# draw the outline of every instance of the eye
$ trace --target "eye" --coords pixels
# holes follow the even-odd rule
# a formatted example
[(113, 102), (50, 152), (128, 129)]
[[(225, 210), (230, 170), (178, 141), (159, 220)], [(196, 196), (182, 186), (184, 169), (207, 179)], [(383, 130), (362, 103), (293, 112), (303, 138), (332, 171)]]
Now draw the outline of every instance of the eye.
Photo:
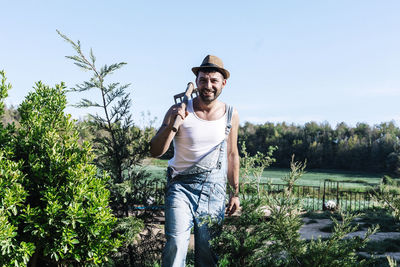
[(203, 78), (201, 79), (200, 80), (201, 83), (206, 83), (207, 81), (207, 79)]

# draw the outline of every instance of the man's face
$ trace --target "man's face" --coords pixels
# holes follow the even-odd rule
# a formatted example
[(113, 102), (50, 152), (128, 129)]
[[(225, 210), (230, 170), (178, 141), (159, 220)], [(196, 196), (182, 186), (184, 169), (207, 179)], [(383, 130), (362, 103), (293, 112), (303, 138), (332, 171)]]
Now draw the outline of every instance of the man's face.
[(221, 94), (222, 90), (226, 83), (226, 80), (220, 72), (205, 72), (199, 71), (196, 81), (197, 86), (201, 100), (205, 103), (208, 104), (212, 102), (217, 99), (217, 97)]

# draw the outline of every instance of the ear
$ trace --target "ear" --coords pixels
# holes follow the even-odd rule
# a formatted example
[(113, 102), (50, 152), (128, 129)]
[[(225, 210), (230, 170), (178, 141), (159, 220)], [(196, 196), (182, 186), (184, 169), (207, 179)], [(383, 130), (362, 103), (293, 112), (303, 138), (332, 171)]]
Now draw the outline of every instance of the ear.
[(227, 79), (223, 79), (222, 86), (222, 88), (226, 85), (227, 81)]

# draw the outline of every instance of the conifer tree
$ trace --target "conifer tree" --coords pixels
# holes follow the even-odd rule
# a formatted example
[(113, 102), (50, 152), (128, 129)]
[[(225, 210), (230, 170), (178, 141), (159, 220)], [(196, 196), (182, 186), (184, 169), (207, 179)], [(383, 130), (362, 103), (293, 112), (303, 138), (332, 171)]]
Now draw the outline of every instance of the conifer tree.
[(134, 220), (130, 215), (131, 207), (136, 204), (142, 204), (148, 200), (154, 189), (147, 188), (148, 173), (138, 168), (142, 160), (147, 154), (149, 150), (149, 141), (153, 133), (153, 128), (140, 129), (134, 125), (131, 112), (131, 103), (130, 95), (127, 91), (129, 84), (122, 85), (118, 82), (106, 83), (106, 79), (113, 73), (127, 64), (123, 62), (103, 66), (99, 69), (96, 65), (96, 59), (91, 49), (88, 57), (83, 53), (80, 41), (75, 42), (62, 33), (57, 31), (64, 40), (71, 44), (77, 55), (72, 56), (66, 56), (82, 69), (91, 72), (92, 76), (89, 81), (85, 81), (70, 90), (74, 92), (80, 92), (91, 91), (101, 97), (99, 102), (88, 99), (83, 99), (75, 106), (83, 108), (93, 107), (101, 110), (102, 114), (89, 114), (91, 129), (96, 137), (93, 141), (97, 156), (96, 163), (102, 170), (106, 170), (112, 178), (109, 185), (112, 200), (111, 205), (115, 215), (119, 217), (119, 229), (126, 238), (125, 243), (129, 260), (130, 265), (133, 266), (137, 260), (133, 248), (135, 243), (140, 224), (138, 220)]

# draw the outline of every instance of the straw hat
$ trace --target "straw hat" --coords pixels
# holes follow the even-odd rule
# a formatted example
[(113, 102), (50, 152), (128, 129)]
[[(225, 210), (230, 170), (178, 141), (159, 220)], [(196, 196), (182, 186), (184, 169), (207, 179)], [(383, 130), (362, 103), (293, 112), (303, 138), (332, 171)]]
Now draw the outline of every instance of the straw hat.
[(197, 76), (198, 73), (201, 69), (214, 68), (218, 69), (223, 75), (225, 79), (228, 79), (230, 76), (230, 72), (225, 69), (224, 68), (222, 60), (216, 56), (211, 55), (207, 55), (204, 59), (202, 63), (199, 67), (193, 67), (192, 69), (193, 73)]

